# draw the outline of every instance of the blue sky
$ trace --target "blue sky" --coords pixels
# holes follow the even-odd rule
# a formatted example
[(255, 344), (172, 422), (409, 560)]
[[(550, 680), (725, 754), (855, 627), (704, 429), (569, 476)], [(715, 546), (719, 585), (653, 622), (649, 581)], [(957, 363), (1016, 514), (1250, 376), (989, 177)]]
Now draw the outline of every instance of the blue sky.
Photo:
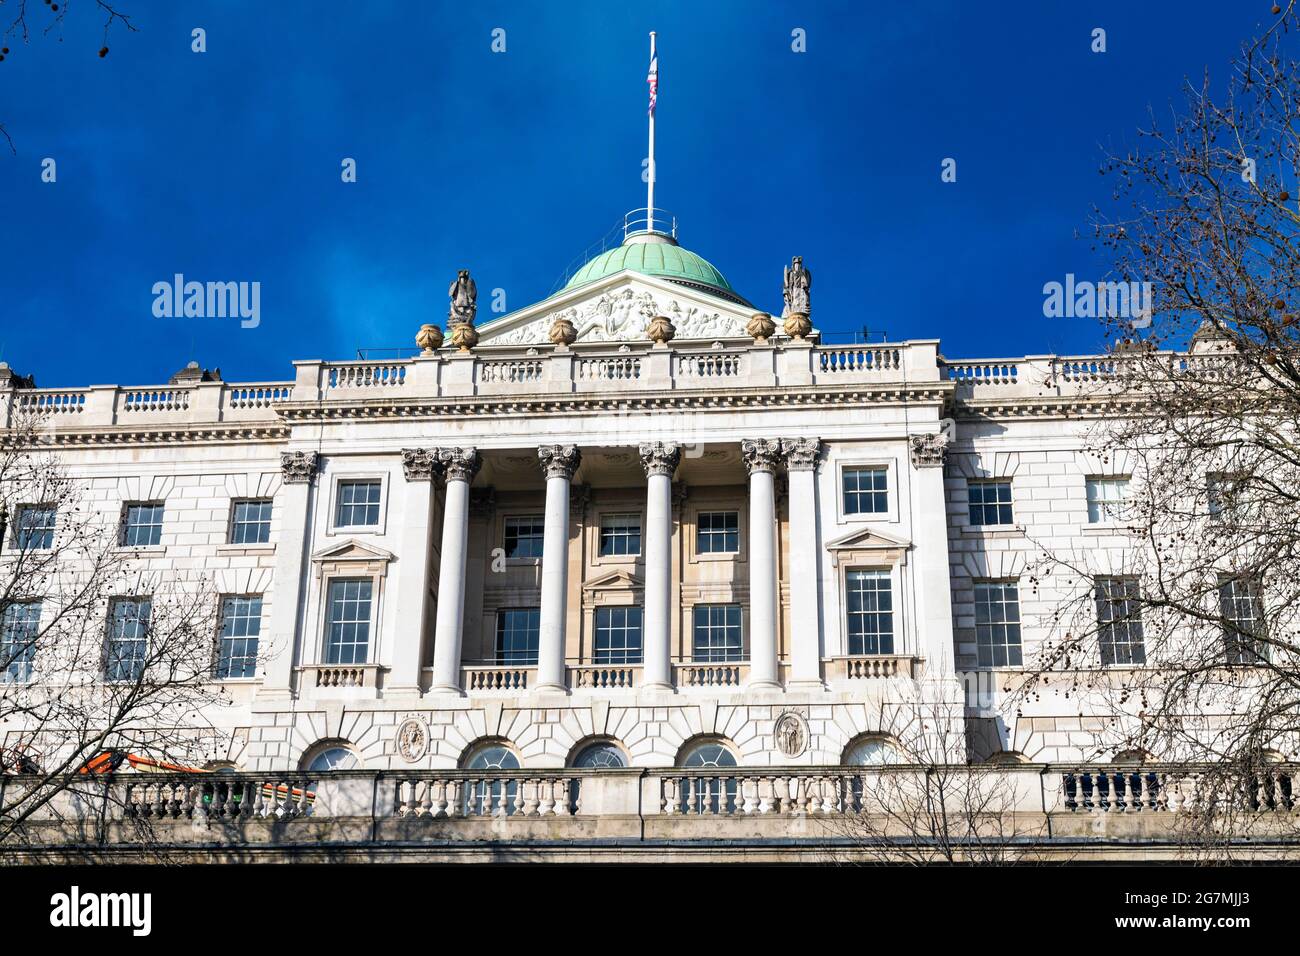
[[(1043, 283), (1104, 275), (1106, 263), (1089, 249), (1090, 208), (1110, 195), (1098, 169), (1101, 146), (1131, 144), (1149, 105), (1167, 112), (1186, 75), (1224, 77), (1229, 59), (1268, 14), (1268, 2), (775, 3), (769, 2), (541, 3), (279, 2), (120, 0), (139, 32), (111, 30), (109, 56), (98, 58), (104, 19), (87, 4), (70, 12), (62, 34), (41, 35), (49, 10), (30, 2), (31, 45), (9, 36), (0, 72), (0, 117), (19, 153), (0, 153), (0, 357), (44, 385), (157, 383), (192, 358), (238, 381), (292, 378), (291, 359), (355, 357), (356, 349), (408, 345), (421, 322), (446, 320), (446, 289), (459, 267), (473, 270), (486, 319), (486, 290), (503, 288), (510, 311), (545, 297), (571, 260), (644, 198), (647, 31), (658, 31), (661, 63), (657, 202), (680, 217), (682, 244), (711, 260), (755, 306), (779, 312), (782, 266), (799, 253), (814, 273), (813, 321), (830, 334), (870, 328), (895, 339), (939, 337), (950, 358), (1093, 351), (1101, 337), (1091, 320), (1043, 318)], [(261, 282), (261, 325), (243, 330), (235, 319), (154, 318), (152, 286), (180, 272), (189, 279)], [(342, 158), (357, 160), (358, 182), (341, 182)], [(1090, 52), (1092, 28), (1106, 29), (1107, 52)], [(57, 161), (57, 183), (41, 182), (41, 161)], [(957, 182), (941, 182), (941, 161), (957, 160)], [(191, 52), (193, 28), (206, 30), (207, 53)], [(807, 53), (791, 51), (792, 29), (806, 30)], [(493, 29), (506, 30), (506, 53), (491, 52)]]

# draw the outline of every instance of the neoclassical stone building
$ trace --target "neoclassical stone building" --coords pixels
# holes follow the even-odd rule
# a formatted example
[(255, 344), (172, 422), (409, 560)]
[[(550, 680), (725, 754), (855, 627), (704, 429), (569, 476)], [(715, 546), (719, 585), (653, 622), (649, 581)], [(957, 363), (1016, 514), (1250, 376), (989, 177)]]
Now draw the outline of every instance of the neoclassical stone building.
[[(1052, 356), (973, 362), (947, 360), (934, 339), (851, 346), (826, 345), (812, 326), (802, 263), (788, 271), (785, 314), (772, 321), (651, 217), (544, 301), (476, 327), (472, 280), (457, 281), (447, 335), (426, 326), (418, 356), (393, 361), (297, 361), (289, 380), (238, 384), (190, 367), (166, 386), (39, 389), (11, 374), (0, 377), (0, 415), (45, 414), (52, 442), (145, 575), (204, 577), (221, 601), (210, 679), (223, 685), (231, 704), (201, 715), (189, 761), (261, 772), (358, 768), (399, 770), (826, 766), (883, 762), (926, 715), (956, 713), (958, 748), (1040, 761), (1090, 758), (1087, 728), (1049, 702), (1017, 719), (999, 706), (999, 675), (1019, 668), (1036, 638), (1030, 595), (1019, 579), (1035, 535), (1100, 550), (1124, 546), (1097, 503), (1122, 493), (1122, 462), (1091, 463), (1081, 450), (1077, 393), (1096, 365)], [(130, 667), (117, 644), (145, 637), (103, 608), (110, 666)], [(35, 501), (11, 520), (3, 548), (12, 555), (22, 529), (59, 523)], [(9, 680), (40, 680), (38, 659), (10, 666)]]

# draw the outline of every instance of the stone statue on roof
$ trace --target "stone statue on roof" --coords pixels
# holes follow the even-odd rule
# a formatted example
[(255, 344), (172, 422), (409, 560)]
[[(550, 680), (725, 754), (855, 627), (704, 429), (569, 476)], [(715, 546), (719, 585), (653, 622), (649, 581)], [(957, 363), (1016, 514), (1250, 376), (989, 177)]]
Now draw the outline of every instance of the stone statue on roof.
[(799, 314), (805, 316), (810, 315), (810, 296), (811, 274), (803, 265), (802, 256), (795, 256), (791, 266), (785, 268), (783, 297), (785, 306), (783, 315)]
[(460, 324), (468, 324), (472, 326), (476, 315), (476, 301), (477, 293), (476, 286), (468, 270), (459, 270), (457, 278), (449, 288), (450, 307), (449, 312), (449, 327)]

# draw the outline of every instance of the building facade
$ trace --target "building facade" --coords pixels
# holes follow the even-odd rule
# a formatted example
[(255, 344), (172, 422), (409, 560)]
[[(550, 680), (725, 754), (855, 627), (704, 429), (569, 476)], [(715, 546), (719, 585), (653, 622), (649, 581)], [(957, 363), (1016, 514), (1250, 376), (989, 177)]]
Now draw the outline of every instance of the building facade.
[[(454, 302), (445, 346), (425, 335), (423, 352), (405, 360), (295, 361), (292, 380), (238, 384), (190, 367), (166, 386), (39, 389), (13, 375), (0, 379), (3, 424), (37, 413), (67, 469), (130, 554), (135, 596), (165, 577), (202, 581), (219, 605), (210, 676), (228, 702), (195, 718), (187, 763), (258, 771), (845, 766), (902, 760), (919, 733), (957, 760), (999, 757), (1038, 762), (1097, 759), (1095, 734), (1071, 703), (1050, 698), (1009, 710), (1005, 690), (1027, 661), (1048, 616), (1021, 576), (1042, 541), (1104, 553), (1126, 547), (1104, 504), (1123, 493), (1124, 462), (1091, 460), (1084, 449), (1088, 384), (1105, 370), (1094, 360), (1040, 356), (994, 361), (948, 361), (935, 340), (849, 346), (823, 345), (798, 294), (784, 324), (756, 311), (711, 265), (652, 227), (588, 262), (556, 296), (475, 327), (473, 295)], [(121, 625), (113, 601), (103, 608), (105, 641), (148, 637)], [(21, 515), (10, 522), (4, 551), (34, 546)], [(9, 679), (40, 680), (39, 659)]]

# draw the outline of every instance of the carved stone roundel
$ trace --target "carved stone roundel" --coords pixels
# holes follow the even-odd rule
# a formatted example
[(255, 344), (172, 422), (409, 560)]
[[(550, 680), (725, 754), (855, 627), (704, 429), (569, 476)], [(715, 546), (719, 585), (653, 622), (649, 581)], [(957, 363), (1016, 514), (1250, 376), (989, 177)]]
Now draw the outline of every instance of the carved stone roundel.
[(778, 717), (774, 726), (775, 745), (783, 755), (792, 758), (798, 757), (806, 751), (809, 741), (809, 731), (803, 716), (794, 712), (785, 712)]
[(415, 762), (419, 760), (427, 753), (429, 742), (429, 732), (425, 722), (413, 716), (405, 720), (398, 726), (395, 738), (396, 748), (400, 756), (408, 762)]

